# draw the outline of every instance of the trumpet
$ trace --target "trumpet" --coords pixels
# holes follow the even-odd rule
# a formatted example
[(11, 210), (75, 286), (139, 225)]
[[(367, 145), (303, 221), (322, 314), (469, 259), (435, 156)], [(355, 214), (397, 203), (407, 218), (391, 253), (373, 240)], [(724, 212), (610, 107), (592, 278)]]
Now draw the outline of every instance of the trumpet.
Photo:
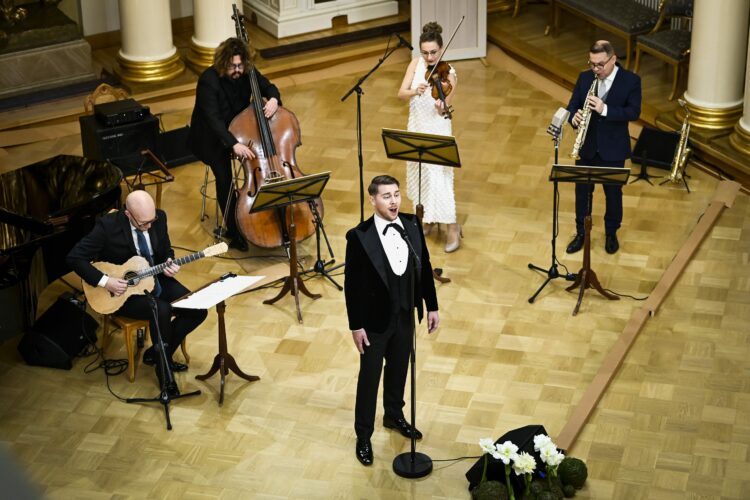
[(683, 178), (688, 159), (692, 151), (688, 144), (688, 139), (690, 128), (689, 118), (690, 114), (689, 110), (686, 105), (686, 101), (679, 98), (678, 103), (685, 109), (685, 115), (681, 129), (680, 136), (672, 163), (668, 180), (674, 183), (680, 182)]
[(585, 140), (589, 123), (591, 118), (592, 110), (588, 105), (588, 97), (598, 95), (598, 78), (594, 74), (594, 79), (590, 88), (587, 93), (582, 112), (582, 118), (578, 125), (578, 129), (576, 137), (570, 157), (576, 160), (580, 159), (579, 152)]

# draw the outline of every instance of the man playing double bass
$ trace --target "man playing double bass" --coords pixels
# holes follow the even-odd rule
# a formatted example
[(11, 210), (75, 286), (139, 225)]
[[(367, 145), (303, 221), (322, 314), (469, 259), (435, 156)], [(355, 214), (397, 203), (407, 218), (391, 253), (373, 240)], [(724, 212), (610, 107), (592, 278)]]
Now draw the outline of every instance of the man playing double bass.
[[(189, 141), (189, 146), (194, 154), (211, 168), (215, 178), (217, 195), (217, 201), (221, 206), (227, 226), (227, 237), (231, 239), (229, 246), (244, 251), (248, 248), (245, 240), (238, 230), (235, 217), (236, 199), (232, 184), (231, 154), (241, 159), (252, 159), (256, 156), (249, 147), (241, 143), (229, 132), (228, 128), (233, 118), (249, 105), (252, 94), (249, 77), (250, 64), (248, 47), (241, 39), (232, 37), (221, 43), (215, 52), (213, 64), (202, 73), (197, 84), (195, 106), (192, 114)], [(278, 88), (255, 69), (262, 97), (266, 99), (263, 109), (266, 117), (270, 118), (282, 104)], [(227, 199), (231, 201), (227, 209)]]

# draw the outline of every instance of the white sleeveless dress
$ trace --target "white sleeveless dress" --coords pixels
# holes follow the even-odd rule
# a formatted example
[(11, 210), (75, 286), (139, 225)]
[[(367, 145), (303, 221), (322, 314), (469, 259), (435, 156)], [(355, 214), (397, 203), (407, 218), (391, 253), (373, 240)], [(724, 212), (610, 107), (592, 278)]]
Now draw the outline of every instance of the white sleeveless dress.
[[(456, 223), (456, 212), (454, 190), (454, 168), (426, 163), (422, 163), (421, 184), (421, 203), (424, 208), (423, 223)], [(443, 135), (452, 135), (452, 121), (441, 116), (435, 107), (435, 99), (431, 96), (430, 87), (422, 96), (416, 95), (410, 98), (410, 109), (407, 130), (416, 132)], [(419, 163), (409, 161), (406, 166), (407, 176), (407, 194), (415, 208), (420, 199)], [(419, 57), (411, 87), (415, 90), (420, 83), (425, 83), (426, 65), (423, 58)], [(451, 74), (456, 75), (455, 70), (451, 67)]]

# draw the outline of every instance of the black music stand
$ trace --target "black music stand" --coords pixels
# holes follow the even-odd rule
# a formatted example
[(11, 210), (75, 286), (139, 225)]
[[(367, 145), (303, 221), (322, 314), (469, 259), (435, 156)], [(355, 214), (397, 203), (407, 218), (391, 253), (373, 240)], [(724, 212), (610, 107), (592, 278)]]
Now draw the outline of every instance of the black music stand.
[[(130, 192), (137, 190), (145, 190), (145, 187), (155, 185), (156, 187), (156, 207), (160, 209), (162, 189), (161, 184), (174, 181), (174, 177), (163, 162), (149, 149), (145, 149), (128, 155), (118, 157), (110, 158), (109, 161), (120, 169), (123, 175), (123, 180), (126, 184)], [(144, 181), (144, 175), (148, 177)]]
[[(587, 184), (626, 184), (630, 173), (630, 168), (569, 165), (556, 165), (551, 170), (549, 180), (555, 182), (569, 182)], [(565, 290), (571, 291), (580, 286), (578, 300), (572, 314), (574, 316), (578, 313), (585, 290), (592, 287), (609, 300), (619, 300), (618, 296), (604, 290), (599, 282), (595, 272), (590, 267), (590, 235), (592, 224), (591, 215), (586, 215), (584, 222), (584, 243), (583, 266), (577, 274), (574, 283)]]
[(650, 165), (661, 169), (670, 170), (675, 149), (679, 140), (680, 134), (672, 131), (665, 131), (644, 127), (641, 132), (635, 145), (632, 153), (631, 160), (634, 163), (639, 162), (641, 166), (640, 172), (634, 179), (630, 181), (630, 184), (643, 180), (652, 185), (651, 178), (661, 178), (656, 176), (652, 176), (648, 174), (647, 167)]
[[(387, 158), (418, 162), (418, 181), (419, 185), (418, 200), (416, 207), (416, 215), (421, 225), (424, 211), (421, 201), (421, 183), (422, 161), (433, 164), (457, 168), (461, 166), (458, 148), (454, 137), (406, 131), (402, 130), (382, 128), (382, 137)], [(450, 279), (442, 277), (440, 270), (433, 270), (433, 275), (436, 280), (442, 283), (450, 283)]]
[[(260, 186), (249, 213), (254, 213), (270, 209), (280, 209), (280, 221), (286, 221), (286, 207), (296, 203), (313, 200), (320, 197), (322, 192), (330, 177), (330, 172), (324, 172), (306, 176), (264, 184)], [(281, 291), (274, 298), (265, 300), (263, 304), (272, 304), (276, 302), (288, 293), (292, 294), (295, 300), (298, 322), (303, 323), (299, 300), (299, 292), (303, 293), (314, 300), (320, 298), (321, 294), (313, 294), (308, 291), (298, 273), (297, 263), (296, 228), (292, 209), (288, 228), (290, 273), (285, 279)]]

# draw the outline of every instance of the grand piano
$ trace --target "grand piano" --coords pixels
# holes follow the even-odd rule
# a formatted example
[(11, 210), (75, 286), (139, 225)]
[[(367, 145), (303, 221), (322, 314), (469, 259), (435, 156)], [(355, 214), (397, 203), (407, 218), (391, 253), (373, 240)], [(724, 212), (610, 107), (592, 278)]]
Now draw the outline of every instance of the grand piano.
[(119, 169), (109, 162), (66, 155), (60, 155), (0, 175), (0, 341), (23, 332), (34, 323), (38, 297), (47, 285), (70, 271), (65, 264), (65, 257), (74, 244), (92, 229), (96, 216), (119, 205), (121, 173)]

